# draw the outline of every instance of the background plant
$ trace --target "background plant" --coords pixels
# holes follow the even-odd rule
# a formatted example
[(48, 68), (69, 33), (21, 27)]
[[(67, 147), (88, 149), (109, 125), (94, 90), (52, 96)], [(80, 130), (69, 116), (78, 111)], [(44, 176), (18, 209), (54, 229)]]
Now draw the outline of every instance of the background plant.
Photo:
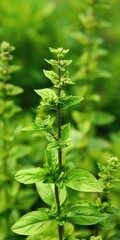
[[(19, 106), (14, 103), (14, 96), (22, 93), (23, 89), (10, 83), (12, 73), (19, 69), (19, 67), (15, 65), (11, 64), (13, 58), (12, 53), (15, 48), (8, 43), (8, 42), (3, 41), (0, 46), (0, 133), (1, 137), (0, 142), (0, 204), (0, 226), (1, 224), (0, 237), (2, 239), (17, 239), (11, 231), (11, 227), (14, 221), (17, 220), (20, 215), (20, 210), (22, 207), (22, 210), (26, 208), (25, 202), (27, 200), (28, 209), (34, 202), (36, 198), (34, 194), (34, 190), (30, 189), (26, 192), (23, 190), (20, 191), (20, 187), (19, 183), (14, 181), (14, 174), (17, 168), (20, 164), (19, 160), (27, 155), (30, 150), (29, 147), (22, 143), (21, 142), (18, 136), (21, 128), (21, 124), (18, 124), (18, 117), (21, 110)], [(23, 197), (27, 196), (24, 202)]]
[[(80, 27), (81, 31), (75, 31), (72, 35), (80, 44), (80, 49), (82, 43), (83, 47), (80, 56), (77, 61), (77, 70), (73, 76), (75, 80), (80, 80), (79, 87), (76, 91), (80, 91), (82, 95), (86, 97), (86, 103), (81, 107), (80, 111), (73, 111), (72, 115), (74, 120), (77, 127), (80, 131), (83, 138), (81, 142), (84, 146), (80, 146), (84, 149), (86, 147), (88, 151), (89, 156), (89, 148), (91, 156), (91, 149), (93, 149), (93, 158), (95, 158), (95, 147), (98, 151), (96, 157), (97, 158), (99, 157), (99, 153), (109, 152), (110, 148), (109, 142), (107, 138), (105, 137), (103, 129), (115, 120), (115, 117), (109, 113), (101, 110), (101, 103), (103, 93), (102, 82), (102, 78), (110, 78), (112, 74), (103, 68), (103, 60), (101, 58), (106, 56), (107, 50), (103, 48), (103, 44), (104, 40), (100, 35), (100, 29), (104, 28), (109, 26), (109, 23), (104, 20), (100, 18), (98, 10), (101, 8), (105, 9), (109, 7), (105, 5), (98, 1), (97, 2), (91, 1), (85, 1), (82, 5), (82, 10), (79, 15), (80, 23)], [(96, 87), (99, 83), (99, 85), (96, 91)]]
[[(19, 97), (20, 104), (27, 110), (28, 107), (32, 107), (36, 104), (37, 106), (37, 97), (33, 93), (33, 89), (35, 88), (48, 86), (49, 82), (45, 79), (41, 69), (45, 68), (44, 57), (49, 58), (50, 54), (45, 49), (54, 43), (55, 47), (62, 45), (71, 49), (70, 55), (72, 54), (71, 58), (75, 60), (75, 63), (79, 55), (78, 48), (82, 50), (82, 46), (68, 37), (70, 34), (71, 30), (79, 29), (78, 15), (83, 8), (83, 2), (76, 0), (73, 2), (68, 0), (59, 2), (46, 0), (42, 3), (37, 0), (33, 1), (33, 0), (28, 1), (24, 0), (17, 2), (14, 0), (1, 0), (0, 7), (1, 11), (0, 20), (0, 43), (5, 39), (10, 42), (16, 47), (15, 60), (22, 67), (22, 71), (17, 75), (18, 79), (18, 84), (24, 88), (24, 98)], [(106, 56), (104, 64), (113, 74), (114, 81), (110, 80), (111, 81), (103, 80), (102, 84), (104, 91), (104, 97), (100, 103), (103, 108), (109, 112), (119, 116), (119, 95), (118, 91), (119, 87), (119, 40), (120, 36), (119, 31), (119, 0), (111, 0), (110, 4), (112, 5), (110, 9), (99, 8), (96, 14), (112, 23), (110, 28), (102, 29), (99, 31), (106, 41), (103, 44), (106, 49), (110, 50), (112, 57)], [(119, 127), (119, 121), (115, 122), (113, 130), (117, 130)], [(100, 1), (108, 6), (109, 6), (109, 1)], [(11, 81), (15, 83), (16, 75), (15, 73)], [(29, 101), (29, 95), (30, 93), (33, 101)], [(86, 10), (88, 6), (84, 4)], [(69, 12), (65, 12), (67, 8)], [(61, 20), (61, 14), (63, 17)], [(17, 30), (19, 25), (19, 31)], [(71, 69), (73, 68), (74, 64)]]
[[(100, 96), (104, 94), (104, 90), (102, 84), (102, 78), (108, 78), (112, 76), (108, 71), (101, 69), (103, 68), (101, 58), (107, 54), (106, 50), (102, 48), (103, 40), (100, 36), (100, 30), (109, 26), (109, 23), (99, 17), (99, 9), (104, 8), (108, 10), (110, 7), (105, 0), (103, 5), (103, 2), (99, 1), (85, 1), (81, 4), (82, 8), (80, 15), (79, 13), (80, 25), (81, 31), (75, 31), (72, 35), (79, 43), (83, 45), (83, 52), (78, 59), (77, 64), (77, 68), (80, 67), (74, 76), (73, 76), (75, 80), (80, 80), (80, 88), (75, 89), (76, 93), (80, 91), (87, 101), (81, 107), (80, 111), (73, 111), (72, 115), (74, 120), (76, 124), (77, 129), (79, 129), (79, 134), (77, 130), (77, 140), (76, 151), (71, 153), (71, 160), (74, 153), (74, 158), (78, 159), (79, 158), (82, 163), (83, 167), (88, 166), (92, 170), (94, 167), (94, 171), (97, 171), (94, 161), (97, 162), (100, 158), (102, 163), (106, 162), (110, 155), (114, 153), (114, 149), (111, 146), (110, 139), (105, 137), (103, 129), (105, 125), (109, 126), (108, 124), (112, 123), (115, 119), (114, 116), (104, 111), (98, 110), (101, 106), (100, 102), (102, 100)], [(107, 233), (105, 237), (106, 239), (112, 237), (112, 233), (115, 234), (115, 231), (112, 229), (110, 234)], [(96, 86), (99, 87), (97, 91), (101, 94), (96, 94)], [(119, 186), (117, 186), (117, 191), (119, 191)], [(113, 199), (115, 195), (112, 193)], [(76, 164), (79, 164), (78, 160)], [(67, 160), (70, 161), (70, 158)], [(118, 206), (118, 204), (115, 205)]]

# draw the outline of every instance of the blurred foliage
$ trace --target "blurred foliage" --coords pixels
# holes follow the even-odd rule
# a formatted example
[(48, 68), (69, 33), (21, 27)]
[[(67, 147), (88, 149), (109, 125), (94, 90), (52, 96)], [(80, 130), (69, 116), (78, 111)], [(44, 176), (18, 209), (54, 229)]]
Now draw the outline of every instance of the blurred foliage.
[[(78, 33), (86, 33), (86, 16), (84, 19), (84, 14), (89, 15), (91, 0), (86, 0), (82, 1), (78, 0), (50, 0), (41, 1), (37, 0), (0, 0), (0, 43), (4, 40), (8, 41), (17, 48), (14, 54), (15, 64), (21, 65), (21, 70), (12, 76), (11, 83), (16, 85), (16, 79), (18, 85), (24, 89), (24, 92), (19, 95), (14, 97), (15, 101), (23, 108), (23, 111), (17, 114), (12, 122), (12, 128), (17, 129), (17, 136), (15, 141), (19, 145), (18, 149), (12, 142), (15, 162), (17, 158), (17, 169), (23, 168), (27, 166), (42, 165), (44, 161), (44, 150), (46, 146), (46, 142), (43, 137), (42, 133), (20, 133), (20, 129), (32, 122), (35, 114), (34, 108), (38, 103), (39, 99), (34, 92), (33, 89), (41, 88), (50, 86), (50, 81), (45, 78), (43, 74), (43, 69), (46, 69), (47, 64), (44, 59), (49, 59), (51, 56), (48, 50), (49, 46), (54, 47), (63, 46), (70, 49), (69, 58), (73, 59), (73, 63), (70, 72), (74, 80), (78, 75), (79, 85), (73, 89), (77, 95), (83, 94), (85, 98), (82, 108), (77, 106), (74, 112), (72, 106), (69, 111), (64, 111), (64, 121), (69, 117), (73, 127), (71, 134), (74, 150), (65, 151), (64, 156), (70, 169), (75, 165), (89, 170), (97, 175), (98, 169), (97, 165), (98, 161), (102, 164), (106, 163), (108, 157), (112, 155), (120, 157), (120, 132), (119, 128), (120, 106), (120, 93), (119, 95), (120, 83), (119, 78), (120, 72), (119, 63), (120, 49), (119, 45), (120, 39), (120, 19), (119, 14), (120, 4), (120, 0), (99, 0), (100, 4), (95, 10), (95, 15), (97, 19), (104, 19), (105, 21), (102, 27), (96, 28), (89, 34), (93, 37), (97, 37), (103, 40), (100, 45), (96, 45), (96, 52), (99, 56), (99, 62), (94, 62), (95, 46), (91, 47), (85, 45), (85, 40), (84, 36)], [(120, 240), (119, 222), (120, 217), (116, 215), (116, 221), (109, 224), (102, 228), (103, 239), (112, 240)], [(118, 194), (120, 192), (116, 192), (109, 195), (109, 199), (115, 207), (120, 207)], [(94, 234), (93, 229), (81, 229), (80, 237), (89, 238), (90, 234)], [(85, 76), (83, 71), (86, 64), (86, 60), (93, 74)], [(97, 67), (103, 69), (102, 75), (96, 76), (94, 71)], [(73, 197), (80, 199), (86, 196), (83, 193), (73, 196), (70, 191), (71, 197), (71, 202)], [(22, 201), (20, 209), (27, 211), (27, 199), (26, 204)], [(21, 189), (18, 198), (24, 199), (24, 189)], [(91, 55), (85, 55), (86, 49), (90, 50)], [(30, 151), (26, 150), (24, 144), (29, 146)], [(77, 41), (72, 37), (76, 34)], [(120, 177), (119, 171), (115, 174)], [(93, 200), (97, 197), (92, 195)], [(71, 92), (70, 86), (68, 91)], [(8, 125), (11, 125), (9, 121)]]
[[(24, 96), (26, 96), (26, 102), (23, 98), (19, 100), (23, 106), (34, 106), (27, 96), (32, 95), (33, 101), (37, 102), (37, 97), (34, 96), (33, 89), (39, 86), (40, 87), (46, 86), (50, 83), (46, 81), (42, 71), (45, 65), (44, 58), (49, 58), (47, 50), (49, 46), (57, 47), (61, 45), (70, 48), (73, 60), (79, 56), (78, 49), (83, 47), (74, 42), (70, 37), (71, 32), (79, 29), (79, 22), (78, 18), (80, 11), (82, 12), (84, 8), (83, 3), (79, 0), (72, 1), (66, 0), (67, 1), (51, 0), (52, 1), (24, 0), (19, 1), (11, 0), (0, 0), (0, 41), (7, 40), (16, 47), (16, 62), (18, 62), (22, 69), (17, 78), (20, 85), (25, 88)], [(118, 116), (120, 115), (119, 110), (119, 77), (119, 44), (120, 34), (119, 5), (120, 5), (119, 0), (111, 1), (112, 6), (109, 10), (109, 0), (106, 9), (100, 8), (97, 12), (98, 16), (103, 17), (112, 23), (109, 28), (100, 30), (100, 34), (104, 37), (105, 41), (104, 46), (112, 52), (107, 56), (103, 62), (103, 65), (112, 70), (113, 78), (105, 81), (101, 80), (97, 82), (97, 88), (101, 88), (102, 84), (102, 91), (103, 99), (101, 105)], [(26, 88), (28, 89), (26, 94)]]

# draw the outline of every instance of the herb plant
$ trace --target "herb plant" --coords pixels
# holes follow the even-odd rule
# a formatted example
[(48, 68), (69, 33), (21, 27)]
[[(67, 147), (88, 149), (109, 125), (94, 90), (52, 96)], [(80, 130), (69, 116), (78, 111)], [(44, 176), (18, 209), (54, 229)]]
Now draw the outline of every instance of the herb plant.
[[(69, 76), (69, 72), (65, 68), (71, 64), (71, 60), (64, 59), (68, 51), (62, 48), (58, 48), (56, 49), (50, 48), (50, 51), (55, 55), (56, 59), (46, 60), (53, 68), (53, 70), (44, 70), (45, 76), (51, 80), (54, 89), (47, 88), (34, 91), (41, 97), (40, 108), (44, 107), (47, 111), (51, 112), (51, 115), (46, 115), (43, 120), (38, 114), (34, 123), (24, 128), (23, 130), (34, 131), (41, 131), (45, 133), (46, 137), (49, 142), (46, 149), (46, 160), (43, 167), (32, 168), (28, 169), (23, 169), (17, 172), (15, 176), (16, 180), (22, 183), (27, 184), (35, 183), (37, 191), (42, 199), (49, 207), (42, 207), (37, 210), (28, 213), (23, 216), (13, 225), (12, 229), (15, 233), (23, 235), (28, 235), (28, 240), (37, 239), (57, 239), (61, 240), (66, 239), (78, 239), (75, 231), (73, 225), (92, 225), (105, 220), (108, 216), (108, 214), (100, 212), (93, 204), (85, 201), (79, 202), (75, 202), (71, 206), (68, 200), (68, 195), (69, 189), (71, 189), (82, 192), (102, 192), (102, 188), (100, 182), (89, 172), (80, 168), (76, 168), (72, 169), (67, 167), (65, 159), (63, 159), (64, 148), (71, 148), (70, 137), (70, 123), (63, 124), (63, 112), (69, 107), (80, 102), (84, 99), (79, 96), (66, 95), (66, 91), (62, 90), (69, 85), (75, 84)], [(91, 239), (101, 239), (101, 237), (96, 237), (92, 236)]]
[(19, 126), (16, 126), (14, 119), (16, 115), (22, 109), (14, 103), (13, 97), (23, 92), (22, 88), (9, 83), (12, 73), (19, 69), (19, 66), (11, 65), (10, 63), (13, 58), (12, 53), (15, 48), (5, 41), (0, 44), (0, 137), (1, 135), (0, 144), (0, 200), (0, 226), (1, 224), (0, 237), (2, 239), (10, 239), (11, 233), (11, 226), (17, 217), (17, 212), (15, 208), (15, 204), (16, 198), (19, 188), (19, 184), (13, 180), (14, 173), (16, 168), (16, 161), (19, 154), (16, 154), (17, 150), (19, 150), (19, 147), (16, 141), (16, 146), (14, 146), (16, 136), (19, 131)]
[[(81, 106), (80, 111), (73, 111), (72, 114), (74, 121), (79, 132), (80, 140), (76, 146), (76, 151), (74, 157), (78, 160), (79, 148), (81, 152), (80, 163), (83, 164), (82, 166), (88, 165), (90, 169), (94, 169), (94, 173), (97, 169), (96, 166), (96, 162), (100, 159), (98, 165), (101, 172), (99, 174), (103, 190), (96, 202), (101, 207), (101, 211), (105, 211), (111, 213), (119, 212), (119, 210), (115, 211), (112, 211), (112, 206), (111, 202), (112, 196), (114, 200), (114, 192), (119, 190), (119, 179), (114, 176), (115, 175), (111, 176), (112, 171), (115, 172), (116, 168), (118, 169), (119, 164), (119, 160), (115, 157), (108, 157), (114, 154), (114, 150), (111, 148), (111, 144), (109, 140), (109, 137), (104, 134), (105, 125), (108, 125), (114, 121), (115, 117), (111, 114), (105, 111), (101, 110), (102, 105), (104, 98), (103, 79), (108, 79), (112, 77), (111, 73), (105, 69), (106, 64), (104, 59), (108, 53), (104, 46), (104, 39), (100, 35), (102, 31), (110, 26), (110, 23), (100, 17), (101, 9), (102, 9), (106, 12), (110, 7), (110, 2), (108, 5), (108, 1), (102, 1), (86, 0), (81, 3), (81, 13), (79, 14), (80, 26), (80, 30), (73, 33), (72, 36), (74, 38), (78, 41), (80, 47), (83, 46), (81, 55), (78, 59), (77, 64), (77, 70), (74, 76), (73, 76), (75, 80), (80, 80), (79, 82), (81, 94), (87, 100), (85, 105)], [(114, 221), (113, 227), (109, 228), (109, 224), (105, 223), (107, 224), (109, 230), (106, 234), (106, 228), (99, 225), (97, 228), (96, 232), (101, 234), (103, 237), (103, 239), (111, 239), (116, 236), (115, 216)], [(113, 170), (109, 168), (111, 165), (114, 166)], [(98, 89), (98, 94), (96, 94), (96, 85)], [(112, 220), (110, 225), (112, 226)], [(77, 93), (78, 90), (75, 89)]]
[[(111, 7), (107, 0), (103, 1), (85, 0), (81, 5), (81, 11), (79, 15), (79, 20), (80, 30), (73, 33), (72, 37), (77, 40), (79, 48), (80, 49), (82, 44), (82, 50), (80, 50), (80, 54), (77, 61), (76, 67), (76, 71), (73, 77), (76, 81), (79, 80), (79, 83), (81, 94), (86, 100), (86, 104), (81, 107), (80, 111), (73, 111), (72, 115), (78, 129), (82, 132), (83, 136), (88, 135), (88, 141), (85, 141), (86, 143), (85, 147), (94, 147), (95, 142), (97, 147), (98, 144), (98, 149), (105, 149), (105, 150), (109, 148), (109, 145), (104, 137), (96, 137), (95, 135), (97, 131), (96, 129), (98, 128), (102, 129), (105, 125), (111, 124), (115, 119), (113, 115), (108, 112), (101, 110), (101, 104), (103, 103), (104, 97), (103, 80), (110, 79), (112, 76), (110, 72), (105, 68), (106, 64), (104, 59), (108, 53), (107, 49), (105, 49), (104, 44), (104, 39), (100, 35), (100, 31), (105, 29), (109, 27), (110, 23), (103, 19), (99, 16), (102, 8), (105, 12)], [(96, 91), (96, 86), (97, 88), (97, 94)]]
[(15, 221), (17, 221), (21, 214), (21, 210), (22, 208), (22, 213), (28, 211), (35, 202), (36, 201), (36, 197), (34, 189), (30, 186), (27, 190), (20, 188), (20, 184), (16, 181), (14, 181), (14, 175), (18, 168), (22, 165), (23, 167), (23, 162), (21, 162), (21, 158), (23, 160), (30, 151), (30, 146), (28, 146), (20, 139), (24, 140), (23, 139), (21, 132), (22, 123), (20, 121), (21, 112), (21, 107), (17, 106), (14, 102), (17, 100), (16, 96), (24, 91), (21, 87), (17, 86), (10, 82), (12, 74), (13, 73), (20, 68), (15, 65), (11, 64), (13, 58), (12, 54), (15, 48), (5, 41), (3, 41), (0, 46), (0, 137), (1, 135), (0, 142), (0, 227), (0, 239), (5, 240), (12, 240), (19, 239), (17, 235), (11, 232), (11, 227)]

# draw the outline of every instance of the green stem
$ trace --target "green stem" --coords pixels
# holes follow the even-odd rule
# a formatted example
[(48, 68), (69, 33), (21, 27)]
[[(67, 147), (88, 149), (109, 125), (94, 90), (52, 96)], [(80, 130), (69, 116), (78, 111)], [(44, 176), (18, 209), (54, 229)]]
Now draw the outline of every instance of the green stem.
[[(62, 138), (61, 137), (61, 106), (59, 102), (57, 110), (58, 128), (58, 139)], [(58, 156), (59, 170), (59, 174), (61, 174), (62, 168), (62, 152), (60, 147), (58, 150)], [(60, 84), (61, 78), (61, 73), (60, 68), (58, 70), (59, 82)], [(61, 87), (59, 87), (58, 90), (58, 97), (60, 100), (61, 92)], [(58, 59), (58, 62), (60, 66), (60, 59)]]
[[(55, 183), (55, 195), (57, 207), (57, 211), (58, 217), (58, 219), (61, 213), (61, 208), (59, 196), (59, 189), (57, 185)], [(61, 137), (61, 107), (59, 102), (57, 109), (57, 113), (58, 127), (58, 141)], [(60, 147), (58, 150), (58, 161), (59, 175), (61, 174), (62, 168), (62, 152)], [(64, 230), (62, 225), (61, 227), (58, 223), (58, 230), (59, 240), (63, 240), (63, 232)], [(60, 68), (58, 70), (59, 82), (60, 84), (61, 76)], [(58, 91), (58, 98), (60, 99), (61, 92), (61, 88), (59, 88)], [(60, 60), (58, 60), (59, 65), (60, 64)]]
[(55, 138), (55, 135), (51, 132), (53, 131), (48, 131), (56, 141), (58, 140), (56, 136)]
[[(59, 102), (57, 111), (58, 125), (58, 141), (61, 137), (61, 113), (60, 104)], [(59, 171), (59, 176), (61, 174), (62, 168), (62, 152), (60, 147), (58, 150), (58, 157)], [(60, 98), (61, 89), (59, 87), (58, 97)]]
[[(55, 185), (55, 195), (57, 207), (57, 211), (58, 217), (59, 217), (61, 213), (61, 209), (59, 197), (59, 193), (57, 185)], [(63, 226), (60, 226), (58, 223), (58, 230), (59, 240), (63, 240)]]

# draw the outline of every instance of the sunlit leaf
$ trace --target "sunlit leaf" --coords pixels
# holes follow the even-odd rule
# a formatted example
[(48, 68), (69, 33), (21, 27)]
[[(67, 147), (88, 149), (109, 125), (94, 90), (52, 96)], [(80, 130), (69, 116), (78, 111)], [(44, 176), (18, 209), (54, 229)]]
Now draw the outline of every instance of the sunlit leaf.
[(89, 172), (85, 170), (79, 169), (74, 169), (67, 173), (67, 175), (65, 181), (65, 185), (68, 187), (78, 191), (89, 192), (102, 192), (102, 189), (98, 180)]
[(70, 124), (69, 123), (63, 126), (62, 127), (61, 136), (61, 140), (65, 141), (66, 140), (67, 140), (70, 134)]
[(51, 143), (50, 142), (47, 146), (47, 149), (50, 150), (59, 148), (58, 142), (56, 141)]
[(49, 209), (45, 208), (41, 209), (38, 211), (34, 211), (27, 214), (26, 214), (19, 219), (12, 227), (12, 231), (18, 234), (23, 235), (32, 235), (44, 232), (51, 222), (49, 218)]
[[(56, 84), (58, 82), (58, 78), (59, 78), (57, 74), (53, 71), (43, 70), (45, 76), (52, 81), (53, 84)], [(56, 66), (56, 65), (55, 64), (55, 66)]]
[(35, 90), (36, 93), (44, 99), (47, 99), (45, 98), (50, 99), (56, 99), (57, 96), (54, 91), (48, 88), (44, 88), (46, 89)]
[(70, 95), (70, 96), (65, 97), (62, 99), (61, 100), (61, 108), (64, 109), (65, 109), (73, 105), (77, 104), (83, 100), (83, 97), (75, 96)]
[(51, 166), (57, 162), (57, 155), (56, 150), (48, 150), (47, 148), (46, 152), (46, 156), (48, 165)]
[(35, 168), (33, 168), (21, 170), (16, 173), (15, 178), (18, 181), (25, 184), (29, 184), (36, 183), (36, 182), (44, 180), (45, 177), (47, 173), (46, 170), (39, 167)]
[(72, 206), (69, 210), (67, 214), (67, 220), (73, 223), (73, 224), (84, 225), (92, 225), (105, 220), (107, 217), (107, 215), (101, 213), (96, 210), (97, 209), (91, 206), (82, 206), (78, 204), (79, 205)]

